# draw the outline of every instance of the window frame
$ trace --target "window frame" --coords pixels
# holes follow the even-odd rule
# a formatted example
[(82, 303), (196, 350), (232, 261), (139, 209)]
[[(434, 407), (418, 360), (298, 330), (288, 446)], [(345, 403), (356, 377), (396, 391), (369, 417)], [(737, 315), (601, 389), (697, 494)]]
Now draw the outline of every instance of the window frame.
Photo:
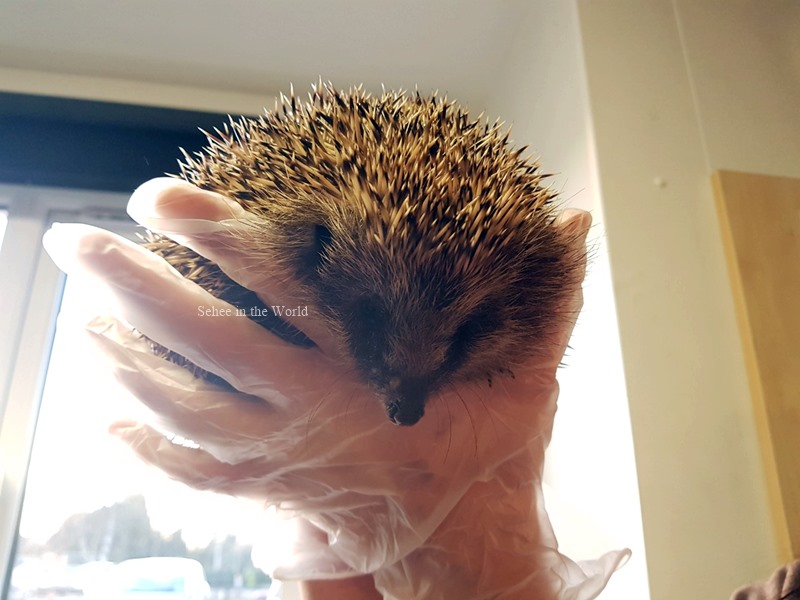
[(128, 194), (35, 187), (0, 185), (0, 205), (8, 211), (8, 221), (0, 253), (0, 280), (3, 292), (0, 296), (0, 354), (0, 572), (2, 576), (2, 599), (8, 595), (27, 476), (41, 400), (66, 276), (57, 268), (42, 247), (41, 238), (53, 222), (82, 222), (124, 233), (133, 229), (133, 222), (125, 212)]

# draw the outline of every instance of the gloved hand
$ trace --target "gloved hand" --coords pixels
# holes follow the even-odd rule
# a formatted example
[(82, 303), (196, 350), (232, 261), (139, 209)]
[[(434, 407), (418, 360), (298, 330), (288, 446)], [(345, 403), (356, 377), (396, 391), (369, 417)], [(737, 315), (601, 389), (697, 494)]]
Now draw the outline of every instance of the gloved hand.
[[(584, 600), (596, 597), (628, 552), (614, 552), (581, 567), (560, 554), (542, 502), (541, 479), (544, 452), (550, 437), (558, 392), (555, 375), (583, 297), (578, 286), (563, 314), (570, 315), (544, 355), (515, 370), (513, 377), (456, 386), (433, 396), (425, 417), (414, 427), (399, 427), (389, 422), (381, 404), (336, 353), (337, 346), (317, 320), (297, 318), (293, 322), (319, 345), (308, 350), (286, 343), (181, 276), (163, 260), (113, 234), (85, 226), (61, 226), (47, 234), (45, 244), (56, 262), (68, 272), (84, 272), (105, 281), (119, 301), (122, 320), (109, 317), (95, 319), (88, 329), (112, 362), (118, 380), (155, 413), (155, 423), (118, 422), (112, 429), (145, 460), (192, 487), (259, 499), (276, 507), (298, 525), (297, 547), (285, 551), (275, 564), (264, 565), (279, 579), (324, 579), (371, 573), (385, 598), (409, 600), (506, 598)], [(229, 200), (176, 180), (153, 180), (135, 192), (128, 210), (143, 225), (169, 236), (219, 264), (229, 276), (269, 301), (291, 293), (270, 277), (269, 265), (257, 264), (246, 241), (257, 219)], [(151, 345), (139, 332), (228, 381), (236, 391), (218, 387), (151, 353)], [(586, 233), (590, 220), (585, 211), (565, 211), (559, 225)], [(194, 443), (174, 444), (171, 433)]]

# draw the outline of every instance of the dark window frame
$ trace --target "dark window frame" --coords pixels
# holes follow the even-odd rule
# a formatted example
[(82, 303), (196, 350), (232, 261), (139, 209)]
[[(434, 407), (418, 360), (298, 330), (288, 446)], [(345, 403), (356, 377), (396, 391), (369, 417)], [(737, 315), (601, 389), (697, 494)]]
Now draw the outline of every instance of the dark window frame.
[(0, 183), (119, 192), (130, 192), (143, 182), (151, 178), (177, 172), (180, 147), (191, 153), (205, 146), (205, 136), (199, 129), (212, 130), (229, 120), (227, 114), (17, 93), (0, 93)]

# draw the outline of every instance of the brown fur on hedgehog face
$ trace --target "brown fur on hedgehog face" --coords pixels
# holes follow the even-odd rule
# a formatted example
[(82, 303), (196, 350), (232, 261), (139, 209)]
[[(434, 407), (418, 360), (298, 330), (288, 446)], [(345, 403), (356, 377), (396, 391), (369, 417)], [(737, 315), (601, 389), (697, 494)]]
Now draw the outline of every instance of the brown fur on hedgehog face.
[[(450, 383), (488, 378), (507, 371), (539, 351), (559, 321), (565, 291), (575, 285), (582, 257), (554, 224), (552, 194), (542, 184), (538, 166), (510, 150), (499, 129), (470, 120), (463, 111), (441, 99), (390, 93), (375, 98), (354, 89), (347, 94), (319, 85), (306, 105), (287, 98), (279, 109), (256, 120), (235, 121), (210, 138), (210, 148), (183, 163), (181, 176), (200, 187), (224, 194), (260, 216), (264, 229), (250, 234), (252, 251), (324, 316), (331, 331), (340, 340), (366, 382), (374, 385), (394, 423), (412, 425), (422, 417), (427, 399)], [(175, 249), (161, 248), (168, 261)], [(223, 288), (239, 287), (226, 278)]]

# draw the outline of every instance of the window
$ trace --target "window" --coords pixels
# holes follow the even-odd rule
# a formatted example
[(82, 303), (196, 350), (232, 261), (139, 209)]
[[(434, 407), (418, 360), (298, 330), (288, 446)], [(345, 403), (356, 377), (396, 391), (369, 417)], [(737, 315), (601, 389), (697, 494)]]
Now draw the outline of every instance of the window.
[[(195, 491), (142, 464), (126, 447), (107, 433), (107, 425), (116, 418), (136, 417), (144, 410), (115, 383), (106, 365), (92, 352), (82, 326), (102, 305), (102, 289), (60, 274), (41, 248), (41, 235), (53, 221), (86, 221), (130, 236), (135, 229), (121, 210), (126, 198), (113, 195), (101, 196), (41, 190), (43, 200), (26, 205), (17, 219), (12, 201), (8, 219), (7, 241), (28, 240), (12, 253), (5, 247), (0, 256), (0, 267), (10, 272), (7, 314), (20, 325), (4, 342), (9, 361), (7, 395), (0, 407), (0, 476), (3, 480), (0, 507), (0, 549), (8, 563), (3, 599), (43, 598), (68, 592), (89, 597), (130, 577), (134, 558), (155, 557), (162, 560), (152, 572), (143, 570), (137, 581), (176, 588), (210, 589), (228, 599), (252, 598), (259, 588), (263, 594), (270, 583), (268, 577), (253, 567), (249, 557), (262, 507), (229, 497)], [(19, 272), (24, 264), (32, 267), (25, 277)], [(72, 204), (75, 211), (53, 210)]]
[[(179, 581), (199, 599), (206, 583), (230, 600), (238, 596), (232, 590), (265, 585), (266, 577), (251, 568), (246, 544), (252, 539), (252, 524), (244, 531), (248, 508), (232, 499), (193, 492), (144, 467), (104, 432), (108, 419), (137, 409), (80, 347), (80, 330), (96, 294), (62, 275), (41, 248), (41, 237), (52, 222), (88, 222), (129, 235), (133, 229), (124, 209), (130, 190), (149, 178), (176, 171), (180, 147), (192, 152), (204, 145), (205, 137), (197, 128), (212, 129), (227, 120), (227, 115), (0, 92), (0, 129), (11, 134), (0, 152), (0, 233), (5, 229), (0, 257), (0, 599), (49, 597), (82, 592), (88, 597), (102, 587), (104, 579), (122, 580), (134, 563), (143, 569), (140, 576)], [(129, 562), (147, 556), (156, 557), (149, 563)]]

